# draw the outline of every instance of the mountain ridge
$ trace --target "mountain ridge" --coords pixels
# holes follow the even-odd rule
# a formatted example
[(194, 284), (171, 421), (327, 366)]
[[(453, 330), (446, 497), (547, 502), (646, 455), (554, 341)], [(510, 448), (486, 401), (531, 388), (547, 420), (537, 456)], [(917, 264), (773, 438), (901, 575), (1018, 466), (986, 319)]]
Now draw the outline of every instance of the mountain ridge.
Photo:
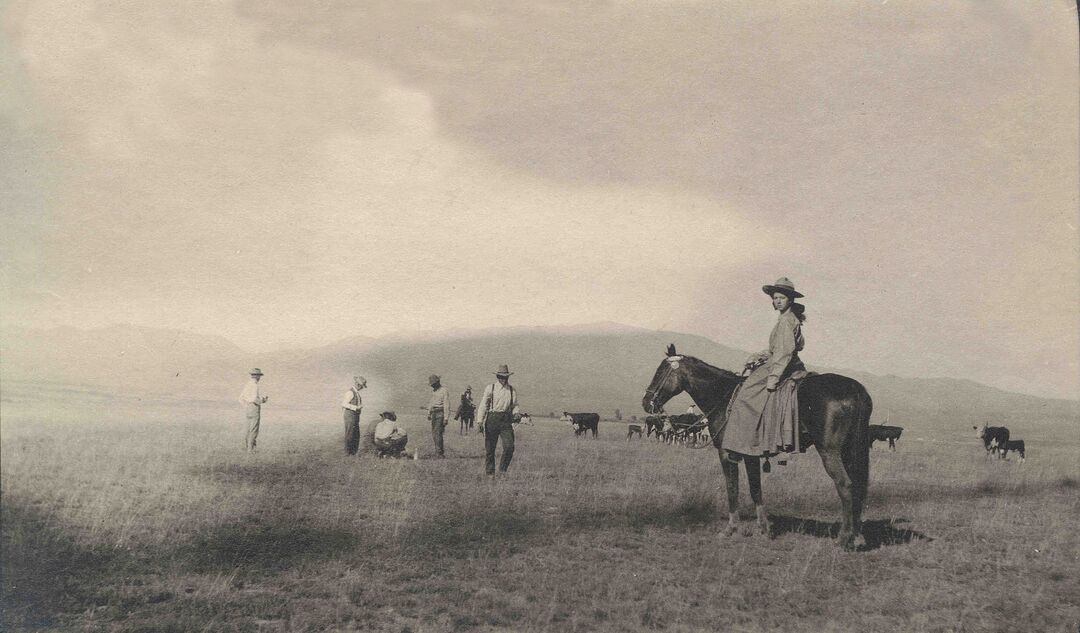
[[(427, 374), (439, 373), (456, 397), (467, 383), (477, 391), (500, 363), (509, 363), (527, 410), (540, 413), (593, 409), (610, 418), (618, 408), (624, 417), (641, 414), (640, 399), (669, 343), (674, 343), (680, 353), (696, 356), (716, 366), (737, 370), (748, 353), (696, 334), (649, 329), (608, 322), (560, 326), (520, 326), (398, 334), (377, 338), (354, 335), (323, 346), (254, 353), (246, 351), (220, 336), (138, 326), (115, 326), (86, 330), (68, 328), (7, 330), (0, 340), (2, 379), (83, 385), (205, 400), (233, 401), (242, 386), (248, 368), (258, 366), (266, 372), (265, 383), (275, 402), (336, 405), (355, 372), (366, 375), (371, 385), (366, 402), (378, 407), (417, 408), (427, 403)], [(844, 373), (864, 383), (875, 402), (875, 419), (925, 417), (934, 412), (949, 411), (961, 420), (993, 422), (1034, 412), (1057, 416), (1077, 416), (1080, 402), (1010, 392), (965, 378), (882, 376), (862, 371), (811, 366), (812, 370)], [(680, 395), (668, 410), (689, 404), (689, 399)]]

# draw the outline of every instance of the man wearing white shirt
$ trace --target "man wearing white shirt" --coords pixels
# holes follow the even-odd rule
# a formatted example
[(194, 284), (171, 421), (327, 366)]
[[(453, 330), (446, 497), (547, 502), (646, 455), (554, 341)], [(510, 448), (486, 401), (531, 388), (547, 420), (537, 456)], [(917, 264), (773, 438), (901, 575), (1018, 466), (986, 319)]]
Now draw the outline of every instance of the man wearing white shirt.
[(386, 411), (381, 414), (379, 423), (375, 426), (374, 439), (377, 456), (398, 457), (402, 456), (408, 440), (406, 430), (397, 423), (396, 415), (392, 412)]
[(428, 409), (428, 416), (431, 423), (432, 435), (437, 457), (441, 458), (445, 457), (444, 448), (444, 432), (451, 408), (451, 402), (448, 390), (442, 386), (440, 376), (432, 374), (429, 378), (429, 383), (432, 389), (432, 394)]
[(263, 375), (260, 369), (254, 368), (249, 372), (250, 378), (239, 397), (239, 401), (245, 405), (246, 423), (246, 429), (245, 446), (248, 452), (255, 452), (257, 436), (259, 432), (261, 413), (261, 405), (268, 401), (268, 397), (262, 394), (258, 383)]
[(513, 415), (520, 412), (516, 392), (507, 380), (512, 373), (508, 371), (508, 366), (504, 364), (495, 373), (499, 382), (486, 386), (478, 409), (479, 425), (485, 436), (485, 470), (487, 475), (495, 476), (495, 453), (498, 441), (502, 438), (503, 450), (499, 465), (500, 472), (506, 472), (514, 454), (514, 442)]
[(345, 452), (349, 455), (355, 455), (359, 449), (360, 435), (359, 421), (362, 408), (362, 399), (359, 392), (368, 386), (366, 380), (363, 376), (355, 375), (353, 379), (353, 385), (345, 394), (342, 401), (343, 414), (345, 433)]

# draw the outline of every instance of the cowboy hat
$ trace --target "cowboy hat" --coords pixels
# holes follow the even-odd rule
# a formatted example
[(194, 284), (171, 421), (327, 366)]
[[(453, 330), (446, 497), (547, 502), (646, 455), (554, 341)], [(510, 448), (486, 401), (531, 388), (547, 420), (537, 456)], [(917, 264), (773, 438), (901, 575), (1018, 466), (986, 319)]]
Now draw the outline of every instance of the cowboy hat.
[(380, 414), (380, 417), (393, 421), (397, 420), (395, 413), (390, 411), (385, 411)]
[(498, 366), (498, 370), (494, 373), (498, 376), (508, 376), (514, 374), (508, 370), (508, 364), (503, 364)]
[(773, 285), (766, 285), (762, 287), (763, 292), (768, 295), (771, 295), (777, 292), (787, 295), (792, 298), (803, 298), (804, 295), (796, 291), (792, 282), (787, 277), (782, 277), (776, 281)]
[(253, 376), (257, 375), (260, 376), (264, 375), (262, 371), (258, 368), (254, 368), (250, 370), (249, 374)]

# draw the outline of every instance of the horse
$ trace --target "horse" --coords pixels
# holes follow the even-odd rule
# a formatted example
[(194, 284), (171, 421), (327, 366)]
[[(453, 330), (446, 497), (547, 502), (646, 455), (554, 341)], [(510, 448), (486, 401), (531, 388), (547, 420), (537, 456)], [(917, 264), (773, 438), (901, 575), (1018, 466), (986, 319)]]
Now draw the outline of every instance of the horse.
[(474, 425), (476, 406), (471, 401), (463, 398), (458, 408), (455, 418), (460, 420), (460, 427), (459, 434), (464, 435), (470, 433)]
[[(851, 378), (836, 374), (817, 374), (802, 379), (798, 391), (802, 447), (816, 446), (826, 471), (833, 480), (842, 504), (842, 521), (838, 541), (846, 549), (851, 549), (861, 534), (861, 517), (867, 491), (869, 472), (869, 448), (868, 427), (872, 409), (872, 400), (863, 385)], [(710, 435), (718, 452), (726, 484), (729, 518), (723, 534), (728, 536), (737, 532), (738, 512), (738, 458), (722, 448), (727, 406), (743, 378), (729, 371), (717, 368), (694, 357), (676, 354), (674, 345), (669, 345), (666, 356), (658, 366), (642, 400), (645, 413), (655, 413), (674, 396), (685, 391), (707, 416)], [(760, 533), (770, 535), (768, 518), (762, 497), (760, 475), (760, 456), (743, 455), (743, 459)]]

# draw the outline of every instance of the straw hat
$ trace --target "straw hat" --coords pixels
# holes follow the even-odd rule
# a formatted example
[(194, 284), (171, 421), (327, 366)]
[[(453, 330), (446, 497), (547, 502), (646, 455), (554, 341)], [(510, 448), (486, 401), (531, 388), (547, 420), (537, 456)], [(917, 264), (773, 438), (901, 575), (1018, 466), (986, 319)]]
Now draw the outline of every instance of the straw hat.
[(258, 368), (254, 368), (250, 370), (249, 374), (252, 376), (260, 376), (264, 375), (262, 371)]
[(773, 293), (779, 292), (787, 295), (792, 298), (802, 298), (804, 295), (796, 291), (793, 283), (787, 277), (782, 277), (776, 281), (773, 285), (766, 285), (762, 287), (764, 293), (771, 296)]
[(509, 376), (514, 373), (508, 370), (508, 364), (501, 364), (496, 372), (493, 373), (498, 376)]

